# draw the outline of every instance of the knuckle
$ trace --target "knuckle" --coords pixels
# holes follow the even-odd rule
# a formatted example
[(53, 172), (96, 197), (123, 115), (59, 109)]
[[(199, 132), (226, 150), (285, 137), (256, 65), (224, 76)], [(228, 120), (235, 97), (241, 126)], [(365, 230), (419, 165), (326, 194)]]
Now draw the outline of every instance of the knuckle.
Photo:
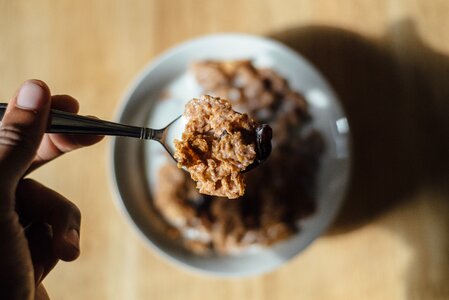
[(74, 221), (79, 224), (81, 217), (81, 212), (79, 208), (72, 202), (65, 198), (61, 198), (60, 201), (59, 206), (56, 210), (57, 215), (59, 215), (59, 217), (64, 216), (65, 219), (70, 222), (70, 221)]
[(33, 179), (29, 178), (24, 178), (19, 182), (19, 186), (23, 189), (26, 189), (24, 190), (34, 187), (41, 185), (38, 182)]
[(81, 218), (81, 212), (79, 208), (73, 203), (69, 201), (68, 200), (68, 205), (69, 209), (74, 217), (78, 220), (82, 219)]
[(74, 204), (68, 200), (64, 198), (58, 198), (57, 200), (53, 199), (50, 210), (48, 212), (47, 218), (56, 228), (60, 228), (56, 230), (64, 230), (68, 227), (73, 227), (79, 229), (81, 220), (81, 213), (78, 207)]
[(4, 125), (0, 127), (0, 145), (4, 145), (6, 146), (13, 147), (22, 148), (26, 150), (33, 150), (36, 143), (36, 139), (25, 130), (16, 125)]

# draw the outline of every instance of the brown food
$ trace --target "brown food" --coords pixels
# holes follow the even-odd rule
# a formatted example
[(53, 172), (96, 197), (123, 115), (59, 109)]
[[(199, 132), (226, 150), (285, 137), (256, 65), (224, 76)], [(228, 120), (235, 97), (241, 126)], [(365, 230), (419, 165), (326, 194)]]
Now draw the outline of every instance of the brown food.
[(215, 196), (225, 197), (233, 199), (243, 195), (245, 190), (245, 186), (242, 173), (256, 158), (256, 144), (255, 135), (256, 123), (245, 114), (241, 114), (232, 110), (231, 103), (227, 100), (205, 95), (197, 99), (193, 99), (186, 104), (184, 116), (188, 121), (184, 130), (181, 141), (175, 140), (176, 150), (174, 156), (178, 163), (178, 168), (183, 168), (189, 172), (192, 179), (197, 182), (197, 187), (200, 193)]
[(218, 61), (204, 61), (193, 64), (192, 70), (197, 80), (204, 90), (205, 94), (229, 99), (236, 110), (246, 112), (259, 123), (267, 123), (273, 128), (272, 151), (269, 159), (261, 166), (245, 174), (247, 185), (245, 195), (234, 200), (200, 194), (187, 173), (178, 169), (173, 163), (168, 163), (161, 168), (158, 189), (155, 196), (155, 205), (165, 221), (179, 231), (179, 235), (175, 239), (182, 242), (185, 247), (196, 253), (205, 254), (213, 252), (224, 253), (231, 253), (256, 245), (267, 246), (288, 238), (300, 230), (298, 221), (314, 212), (315, 208), (315, 198), (314, 194), (315, 178), (319, 165), (319, 158), (324, 149), (322, 137), (318, 132), (305, 133), (301, 130), (304, 124), (310, 120), (307, 103), (301, 95), (290, 88), (287, 81), (275, 71), (268, 69), (258, 69), (249, 61), (222, 62)]

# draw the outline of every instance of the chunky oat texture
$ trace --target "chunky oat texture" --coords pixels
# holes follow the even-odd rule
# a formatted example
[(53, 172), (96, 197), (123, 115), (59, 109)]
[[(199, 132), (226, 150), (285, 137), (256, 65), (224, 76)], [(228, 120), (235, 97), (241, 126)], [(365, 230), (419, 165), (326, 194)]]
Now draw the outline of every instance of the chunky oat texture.
[(192, 179), (197, 182), (197, 187), (200, 193), (215, 196), (226, 197), (232, 199), (244, 195), (245, 185), (241, 172), (256, 159), (255, 140), (255, 133), (256, 123), (245, 114), (241, 114), (232, 110), (231, 103), (227, 100), (204, 95), (197, 99), (193, 99), (186, 104), (184, 117), (188, 120), (181, 141), (175, 140), (176, 151), (174, 156), (178, 163), (178, 167), (186, 169), (190, 174)]

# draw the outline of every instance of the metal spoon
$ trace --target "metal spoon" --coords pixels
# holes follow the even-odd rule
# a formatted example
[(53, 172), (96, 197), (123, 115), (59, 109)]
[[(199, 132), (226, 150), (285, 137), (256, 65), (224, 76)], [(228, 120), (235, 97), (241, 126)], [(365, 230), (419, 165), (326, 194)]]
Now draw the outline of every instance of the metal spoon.
[[(156, 129), (127, 125), (79, 115), (58, 110), (52, 109), (50, 115), (50, 121), (46, 131), (47, 133), (99, 135), (132, 137), (144, 140), (154, 140), (159, 142), (166, 150), (174, 160), (175, 147), (174, 142), (175, 139), (181, 140), (186, 123), (186, 119), (181, 115), (175, 119), (162, 129)], [(255, 161), (246, 168), (245, 172), (256, 167), (267, 158), (271, 150), (271, 128), (267, 125), (261, 125), (256, 131), (257, 151), (258, 155)], [(7, 103), (0, 103), (0, 122), (6, 110)], [(268, 145), (266, 143), (268, 134), (269, 136)], [(267, 129), (261, 129), (264, 126), (269, 127)]]

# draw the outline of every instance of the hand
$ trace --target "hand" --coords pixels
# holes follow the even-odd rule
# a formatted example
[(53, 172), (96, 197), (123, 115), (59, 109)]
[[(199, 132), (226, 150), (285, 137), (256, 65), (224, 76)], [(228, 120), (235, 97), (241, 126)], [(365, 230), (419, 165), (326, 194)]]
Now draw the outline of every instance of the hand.
[(75, 260), (79, 256), (80, 212), (76, 206), (64, 197), (35, 181), (22, 178), (36, 168), (69, 151), (98, 142), (102, 137), (90, 136), (50, 135), (44, 133), (47, 125), (50, 107), (74, 113), (78, 112), (78, 102), (70, 96), (65, 95), (51, 96), (50, 91), (46, 84), (37, 80), (31, 80), (24, 83), (9, 104), (0, 126), (0, 299), (44, 299), (48, 297), (41, 283), (44, 278), (60, 259), (67, 261)]

